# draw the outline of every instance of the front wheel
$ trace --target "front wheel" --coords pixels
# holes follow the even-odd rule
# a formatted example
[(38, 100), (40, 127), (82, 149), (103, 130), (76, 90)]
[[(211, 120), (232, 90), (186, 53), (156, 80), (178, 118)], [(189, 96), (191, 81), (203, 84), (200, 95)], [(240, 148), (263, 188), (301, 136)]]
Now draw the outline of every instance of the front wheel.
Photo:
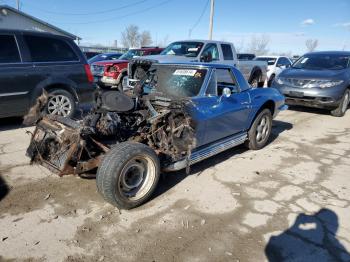
[(350, 97), (350, 90), (347, 89), (344, 94), (339, 105), (336, 109), (332, 110), (331, 113), (333, 116), (340, 117), (344, 116), (346, 112), (349, 105)]
[(152, 149), (144, 144), (133, 142), (124, 142), (117, 145), (110, 150), (103, 159), (97, 171), (96, 180), (98, 190), (106, 201), (119, 208), (126, 209), (134, 208), (146, 202), (151, 196), (157, 185), (160, 174), (160, 166), (158, 157)]
[(257, 115), (248, 133), (248, 139), (245, 144), (248, 148), (254, 150), (258, 150), (264, 147), (267, 143), (271, 133), (272, 127), (272, 115), (270, 110), (268, 109), (264, 109)]

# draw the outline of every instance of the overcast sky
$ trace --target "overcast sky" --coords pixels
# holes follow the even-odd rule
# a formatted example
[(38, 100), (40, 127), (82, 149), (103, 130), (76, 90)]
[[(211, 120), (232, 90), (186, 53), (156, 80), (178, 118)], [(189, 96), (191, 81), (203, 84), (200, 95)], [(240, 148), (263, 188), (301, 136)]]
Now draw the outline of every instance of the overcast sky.
[[(189, 38), (189, 29), (192, 29), (191, 38), (206, 39), (208, 35), (209, 13), (210, 9), (209, 0), (105, 0), (101, 1), (89, 0), (21, 0), (21, 10), (77, 35), (83, 38), (83, 42), (107, 44), (111, 44), (117, 39), (119, 43), (121, 33), (127, 25), (132, 24), (138, 25), (141, 30), (150, 30), (154, 41), (162, 42), (166, 37), (168, 41), (172, 41)], [(287, 52), (291, 51), (296, 54), (300, 54), (306, 51), (305, 40), (310, 38), (319, 40), (318, 50), (336, 50), (343, 49), (350, 50), (350, 0), (293, 0), (288, 1), (274, 0), (215, 0), (215, 10), (213, 39), (231, 41), (238, 45), (248, 46), (252, 35), (266, 34), (270, 37), (269, 51), (274, 52)], [(15, 6), (16, 0), (0, 0), (0, 3)]]

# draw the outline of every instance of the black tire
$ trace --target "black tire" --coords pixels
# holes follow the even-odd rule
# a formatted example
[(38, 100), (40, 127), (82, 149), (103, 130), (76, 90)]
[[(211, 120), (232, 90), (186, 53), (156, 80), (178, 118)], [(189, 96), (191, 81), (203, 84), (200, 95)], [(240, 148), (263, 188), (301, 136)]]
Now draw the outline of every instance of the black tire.
[[(121, 209), (130, 209), (139, 206), (148, 200), (154, 191), (158, 183), (160, 175), (160, 165), (158, 157), (154, 151), (149, 147), (141, 143), (131, 142), (128, 141), (118, 144), (109, 151), (103, 159), (97, 171), (96, 178), (97, 187), (99, 192), (107, 202)], [(147, 168), (147, 173), (145, 173), (145, 168)], [(140, 176), (142, 177), (140, 182)]]
[[(248, 139), (245, 143), (245, 144), (249, 149), (254, 150), (258, 150), (264, 147), (267, 143), (269, 139), (271, 133), (272, 127), (272, 115), (270, 110), (266, 108), (259, 112), (254, 120), (253, 124), (248, 132)], [(266, 122), (266, 126), (262, 125), (262, 122), (264, 118)], [(262, 139), (259, 139), (258, 134), (259, 131)], [(266, 128), (265, 132), (264, 128)]]
[[(48, 92), (49, 96), (47, 104), (46, 109), (47, 114), (54, 115), (59, 115), (65, 117), (73, 117), (76, 111), (76, 105), (75, 100), (72, 94), (69, 92), (63, 89), (53, 89)], [(53, 108), (59, 101), (63, 101), (62, 102), (61, 106), (57, 105), (57, 108)]]
[(249, 83), (252, 87), (256, 88), (260, 87), (260, 83), (259, 82), (260, 78), (260, 74), (258, 73), (254, 73), (253, 77), (252, 78)]
[(273, 73), (270, 77), (270, 79), (268, 81), (267, 86), (270, 87), (271, 87), (272, 84), (275, 78), (275, 76)]
[(335, 109), (331, 111), (331, 115), (335, 116), (336, 117), (340, 117), (344, 116), (347, 110), (349, 105), (350, 95), (350, 91), (348, 88), (344, 93), (344, 94), (338, 107)]
[(125, 86), (123, 86), (123, 82), (125, 77), (127, 77), (127, 75), (123, 75), (120, 79), (119, 83), (117, 87), (120, 92), (124, 92), (124, 90)]

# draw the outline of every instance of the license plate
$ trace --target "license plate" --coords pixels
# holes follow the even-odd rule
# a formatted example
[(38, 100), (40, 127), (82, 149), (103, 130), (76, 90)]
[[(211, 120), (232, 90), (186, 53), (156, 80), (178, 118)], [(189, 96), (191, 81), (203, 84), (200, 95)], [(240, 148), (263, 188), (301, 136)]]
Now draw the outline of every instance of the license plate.
[(297, 97), (303, 97), (304, 95), (304, 93), (303, 92), (295, 91), (291, 91), (288, 93), (292, 96)]

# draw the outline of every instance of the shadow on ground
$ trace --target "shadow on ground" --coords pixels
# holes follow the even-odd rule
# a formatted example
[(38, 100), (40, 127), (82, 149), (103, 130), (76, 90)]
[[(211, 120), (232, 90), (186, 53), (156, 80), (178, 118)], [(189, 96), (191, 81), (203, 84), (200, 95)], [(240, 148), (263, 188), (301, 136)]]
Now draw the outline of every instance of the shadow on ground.
[(330, 111), (330, 110), (315, 108), (302, 106), (290, 105), (289, 104), (288, 109), (292, 111), (305, 112), (310, 113), (323, 115), (327, 115), (331, 116)]
[(343, 245), (339, 241), (336, 236), (339, 225), (336, 213), (329, 209), (322, 209), (313, 215), (299, 214), (294, 223), (291, 227), (279, 235), (271, 237), (265, 249), (266, 256), (269, 262), (300, 261), (300, 262), (313, 261), (350, 261), (350, 255)]
[[(249, 150), (243, 145), (227, 150), (219, 154), (209, 158), (195, 165), (191, 166), (190, 172), (189, 176), (195, 174), (200, 175), (204, 171), (209, 168), (227, 160), (236, 155), (241, 154)], [(185, 170), (180, 170), (180, 171), (162, 174), (162, 178), (152, 198), (153, 199), (166, 192), (179, 183), (185, 178), (187, 177)], [(279, 136), (279, 135), (285, 131), (292, 129), (293, 125), (291, 123), (277, 120), (274, 120), (272, 132), (269, 141), (269, 145), (275, 141)]]
[(17, 129), (23, 127), (24, 127), (22, 123), (23, 122), (23, 118), (21, 117), (9, 117), (7, 118), (0, 118), (0, 131), (10, 130)]
[(5, 198), (7, 194), (8, 194), (10, 190), (6, 182), (1, 176), (0, 174), (0, 201)]

